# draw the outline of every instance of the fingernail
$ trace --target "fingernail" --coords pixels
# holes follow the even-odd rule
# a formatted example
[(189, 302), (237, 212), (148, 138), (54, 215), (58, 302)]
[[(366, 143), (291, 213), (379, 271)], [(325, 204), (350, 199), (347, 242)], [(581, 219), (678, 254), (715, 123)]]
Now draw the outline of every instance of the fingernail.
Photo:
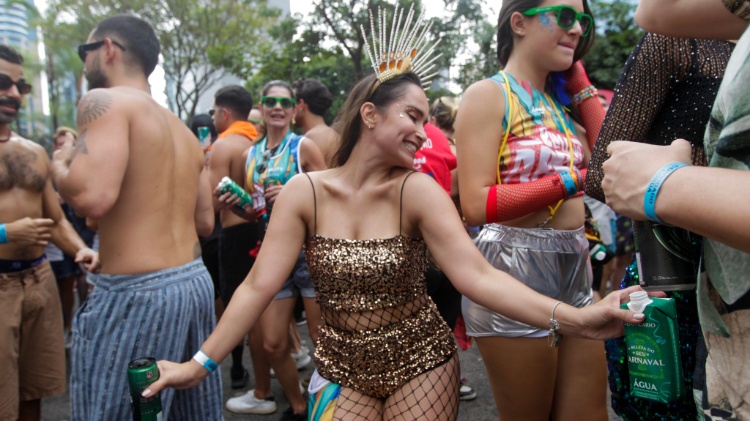
[(151, 395), (151, 391), (150, 389), (146, 389), (142, 392), (142, 396), (145, 397), (149, 397), (150, 393)]
[(645, 318), (645, 314), (641, 313), (637, 313), (633, 315), (633, 318), (637, 320), (641, 320)]

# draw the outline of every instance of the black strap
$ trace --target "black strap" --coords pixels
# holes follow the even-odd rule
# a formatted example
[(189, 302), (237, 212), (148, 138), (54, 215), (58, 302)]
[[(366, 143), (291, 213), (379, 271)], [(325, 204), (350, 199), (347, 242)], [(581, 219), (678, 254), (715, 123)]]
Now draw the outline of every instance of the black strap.
[(309, 179), (309, 180), (311, 184), (313, 192), (314, 204), (314, 235), (317, 235), (317, 208), (316, 195), (315, 191), (314, 184), (310, 176), (306, 173), (303, 174)]
[(406, 181), (411, 175), (417, 172), (418, 171), (412, 171), (408, 174), (407, 174), (403, 181), (401, 190), (400, 195), (400, 205), (399, 226), (399, 235), (402, 235), (402, 220), (403, 198), (403, 192)]

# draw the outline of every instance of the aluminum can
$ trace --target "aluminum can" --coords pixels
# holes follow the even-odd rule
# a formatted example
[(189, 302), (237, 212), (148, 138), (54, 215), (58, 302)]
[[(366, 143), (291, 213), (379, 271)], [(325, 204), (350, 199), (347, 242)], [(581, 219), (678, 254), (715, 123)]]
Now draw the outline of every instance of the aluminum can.
[(698, 264), (700, 258), (702, 243), (701, 237), (683, 229), (647, 221), (634, 221), (634, 238), (639, 275), (639, 285), (646, 290), (672, 291), (692, 289), (696, 286)]
[(236, 195), (240, 198), (240, 202), (236, 206), (247, 213), (251, 213), (253, 210), (253, 201), (251, 195), (243, 188), (231, 179), (228, 177), (223, 177), (218, 184), (219, 189), (222, 194), (230, 192)]
[(162, 408), (160, 396), (156, 395), (146, 398), (142, 396), (142, 392), (151, 384), (158, 380), (159, 376), (158, 367), (154, 358), (149, 357), (147, 358), (141, 358), (131, 361), (128, 365), (128, 380), (131, 397), (131, 404), (133, 421), (162, 421)]

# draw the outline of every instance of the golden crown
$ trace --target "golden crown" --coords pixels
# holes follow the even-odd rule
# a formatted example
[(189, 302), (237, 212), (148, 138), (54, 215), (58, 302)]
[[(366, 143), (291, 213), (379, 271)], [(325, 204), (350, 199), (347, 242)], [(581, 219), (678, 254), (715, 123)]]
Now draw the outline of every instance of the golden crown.
[[(431, 57), (440, 40), (436, 40), (430, 47), (426, 48), (428, 44), (427, 35), (433, 23), (424, 21), (424, 9), (414, 21), (415, 12), (412, 5), (404, 18), (404, 9), (397, 8), (394, 12), (389, 36), (387, 25), (387, 12), (378, 7), (378, 17), (376, 22), (370, 9), (371, 44), (362, 25), (361, 29), (367, 52), (378, 80), (382, 83), (408, 71), (416, 73), (422, 81), (423, 88), (427, 89), (431, 83), (430, 79), (437, 75), (437, 72), (428, 74), (435, 66), (435, 62), (440, 54)], [(378, 31), (375, 31), (376, 23)]]

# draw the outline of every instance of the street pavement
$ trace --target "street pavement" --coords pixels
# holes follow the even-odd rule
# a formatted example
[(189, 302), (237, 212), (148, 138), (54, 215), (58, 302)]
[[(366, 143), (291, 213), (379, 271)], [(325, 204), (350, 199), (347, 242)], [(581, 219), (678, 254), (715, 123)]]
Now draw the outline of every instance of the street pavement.
[[(459, 352), (462, 376), (467, 378), (467, 384), (471, 385), (477, 392), (477, 399), (470, 401), (460, 401), (458, 421), (488, 421), (497, 420), (497, 413), (481, 356), (475, 344), (471, 349)], [(70, 402), (68, 392), (56, 397), (44, 399), (42, 405), (42, 421), (70, 421)], [(288, 404), (280, 386), (276, 379), (272, 379), (272, 388), (278, 408), (276, 413), (269, 415), (258, 415), (234, 414), (225, 409), (224, 416), (227, 421), (239, 420), (248, 421), (276, 421), (284, 410), (288, 408)], [(231, 358), (227, 358), (221, 365), (221, 373), (224, 387), (223, 392), (225, 402), (229, 398), (245, 393), (240, 390), (234, 390), (230, 389), (229, 369), (231, 365)], [(250, 383), (248, 388), (252, 388), (253, 382), (249, 352), (246, 347), (243, 357), (244, 364), (251, 376)], [(300, 327), (300, 333), (309, 346), (310, 342), (306, 324)], [(309, 377), (312, 372), (312, 364), (306, 368), (300, 371), (300, 378)], [(609, 419), (612, 421), (620, 419), (609, 409)]]

